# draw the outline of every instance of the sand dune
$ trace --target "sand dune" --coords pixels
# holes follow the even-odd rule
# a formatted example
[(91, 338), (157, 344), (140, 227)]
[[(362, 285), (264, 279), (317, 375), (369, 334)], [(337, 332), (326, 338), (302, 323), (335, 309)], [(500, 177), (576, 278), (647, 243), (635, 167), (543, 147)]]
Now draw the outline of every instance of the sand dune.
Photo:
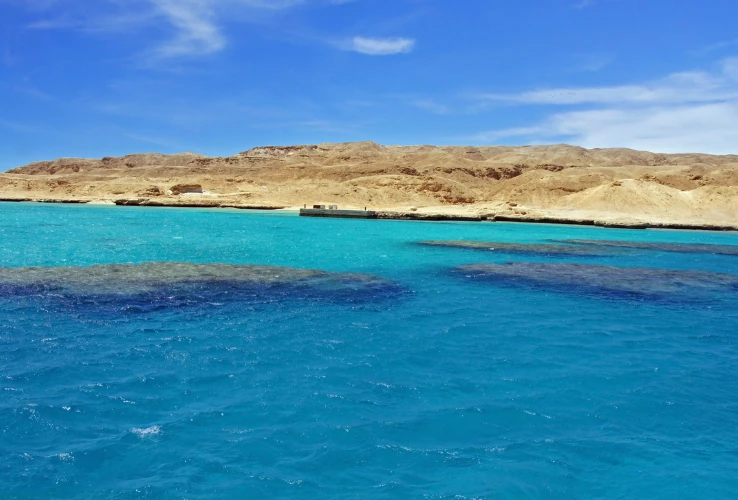
[[(167, 155), (154, 153), (92, 159), (62, 159), (32, 163), (0, 175), (0, 199), (55, 199), (88, 201), (153, 200), (162, 204), (248, 205), (296, 207), (317, 203), (387, 210), (531, 217), (592, 218), (607, 220), (663, 221), (687, 224), (738, 225), (738, 155), (720, 156), (701, 154), (661, 154), (623, 149), (588, 149), (564, 145), (513, 147), (384, 146), (371, 142), (277, 147), (260, 147), (228, 157), (211, 157), (190, 153)], [(201, 186), (202, 192), (189, 188), (177, 195), (175, 186)]]

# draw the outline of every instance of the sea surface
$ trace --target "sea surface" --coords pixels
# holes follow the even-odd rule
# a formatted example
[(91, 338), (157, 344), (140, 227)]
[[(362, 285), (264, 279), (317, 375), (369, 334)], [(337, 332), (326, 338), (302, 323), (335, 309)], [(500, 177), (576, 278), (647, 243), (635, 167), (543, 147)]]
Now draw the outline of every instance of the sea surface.
[[(615, 230), (590, 227), (496, 223), (441, 223), (300, 218), (289, 213), (213, 210), (0, 203), (0, 498), (430, 498), (736, 498), (738, 478), (738, 256), (684, 244), (738, 246), (738, 235), (731, 233)], [(580, 239), (590, 253), (546, 253), (546, 246), (497, 250), (424, 245), (420, 242), (454, 240), (552, 245)], [(592, 240), (615, 240), (615, 246), (593, 245)]]

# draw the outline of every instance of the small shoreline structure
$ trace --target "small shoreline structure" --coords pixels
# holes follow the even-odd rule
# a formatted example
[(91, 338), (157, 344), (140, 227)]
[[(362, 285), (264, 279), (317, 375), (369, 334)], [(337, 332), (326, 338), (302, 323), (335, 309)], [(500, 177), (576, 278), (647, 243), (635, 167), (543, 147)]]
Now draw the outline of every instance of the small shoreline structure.
[(304, 217), (319, 217), (342, 218), (367, 219), (377, 219), (377, 212), (368, 210), (338, 209), (338, 205), (331, 205), (327, 207), (324, 205), (313, 205), (313, 208), (303, 208), (299, 210), (299, 216)]

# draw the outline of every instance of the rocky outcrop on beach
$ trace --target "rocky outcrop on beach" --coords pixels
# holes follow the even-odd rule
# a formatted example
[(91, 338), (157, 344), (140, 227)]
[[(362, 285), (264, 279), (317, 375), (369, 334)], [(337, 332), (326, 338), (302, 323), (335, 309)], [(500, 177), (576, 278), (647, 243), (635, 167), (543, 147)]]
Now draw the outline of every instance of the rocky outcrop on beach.
[(634, 227), (640, 225), (693, 228), (702, 227), (732, 227), (738, 225), (738, 155), (720, 156), (701, 154), (661, 154), (625, 149), (588, 149), (564, 145), (511, 147), (383, 146), (372, 142), (292, 146), (260, 147), (226, 157), (212, 157), (191, 153), (168, 155), (153, 153), (91, 159), (62, 159), (32, 163), (0, 175), (0, 198), (8, 200), (107, 201), (122, 205), (179, 206), (300, 207), (316, 204), (394, 212), (399, 218), (423, 220), (466, 217), (474, 220), (577, 221), (611, 227)]
[(203, 187), (199, 184), (178, 184), (171, 187), (169, 191), (172, 195), (189, 194), (204, 194)]

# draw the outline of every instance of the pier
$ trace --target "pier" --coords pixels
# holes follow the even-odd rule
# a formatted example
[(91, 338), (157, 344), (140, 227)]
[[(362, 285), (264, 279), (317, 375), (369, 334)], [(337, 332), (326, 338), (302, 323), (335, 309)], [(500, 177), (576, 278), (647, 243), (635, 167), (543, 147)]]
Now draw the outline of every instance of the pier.
[(304, 208), (299, 211), (299, 216), (316, 217), (344, 218), (365, 219), (375, 219), (379, 217), (376, 211), (360, 210), (330, 209), (332, 208)]

